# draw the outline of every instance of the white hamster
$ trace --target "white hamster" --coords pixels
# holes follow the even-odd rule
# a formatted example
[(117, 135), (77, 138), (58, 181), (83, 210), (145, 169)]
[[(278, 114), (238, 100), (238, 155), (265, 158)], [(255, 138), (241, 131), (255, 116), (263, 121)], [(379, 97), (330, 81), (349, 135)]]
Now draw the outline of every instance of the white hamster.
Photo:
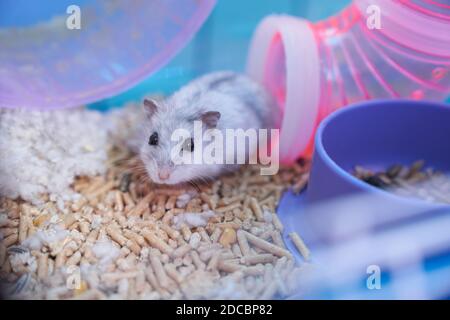
[[(150, 179), (156, 183), (165, 184), (175, 184), (198, 180), (209, 180), (223, 172), (236, 168), (237, 164), (216, 164), (180, 163), (174, 160), (173, 155), (179, 153), (184, 155), (194, 152), (195, 148), (201, 145), (205, 147), (205, 140), (194, 135), (194, 121), (198, 120), (202, 127), (209, 129), (214, 128), (219, 130), (225, 134), (225, 129), (269, 129), (279, 127), (280, 112), (271, 96), (259, 85), (245, 75), (227, 71), (221, 71), (208, 74), (195, 79), (170, 96), (162, 100), (145, 99), (143, 104), (145, 116), (140, 134), (141, 138), (139, 153)], [(183, 129), (191, 134), (183, 141), (173, 141), (172, 136), (176, 129)], [(246, 157), (256, 151), (256, 145), (249, 145), (246, 149)], [(223, 152), (224, 159), (230, 157), (226, 148)]]

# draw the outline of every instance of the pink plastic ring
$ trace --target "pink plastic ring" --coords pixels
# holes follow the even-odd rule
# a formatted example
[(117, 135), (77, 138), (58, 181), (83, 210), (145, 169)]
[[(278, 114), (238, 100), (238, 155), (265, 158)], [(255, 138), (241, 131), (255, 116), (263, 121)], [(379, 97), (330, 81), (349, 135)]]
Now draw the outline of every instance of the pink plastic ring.
[[(318, 49), (311, 26), (307, 21), (287, 16), (268, 16), (261, 22), (254, 36), (250, 47), (248, 59), (247, 72), (250, 76), (267, 87), (278, 100), (283, 111), (283, 118), (280, 130), (280, 160), (283, 164), (292, 162), (300, 155), (305, 152), (309, 145), (314, 132), (319, 111), (320, 81), (320, 70)], [(284, 59), (271, 58), (270, 55), (279, 55), (284, 54)], [(278, 98), (279, 93), (284, 96)]]

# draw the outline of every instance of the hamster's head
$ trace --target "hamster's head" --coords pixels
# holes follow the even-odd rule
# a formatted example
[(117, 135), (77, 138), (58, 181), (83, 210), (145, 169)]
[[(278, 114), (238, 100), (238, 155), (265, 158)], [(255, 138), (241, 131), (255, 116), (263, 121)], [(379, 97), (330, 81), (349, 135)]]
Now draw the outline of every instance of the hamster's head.
[(203, 143), (202, 137), (194, 135), (194, 123), (197, 119), (208, 128), (214, 128), (217, 124), (220, 118), (220, 113), (215, 111), (208, 111), (202, 110), (195, 112), (190, 108), (171, 105), (170, 101), (164, 100), (158, 101), (149, 99), (145, 99), (143, 103), (144, 115), (143, 127), (141, 131), (141, 139), (140, 156), (150, 179), (154, 182), (160, 184), (177, 184), (195, 180), (205, 180), (216, 174), (219, 169), (217, 165), (208, 165), (193, 163), (189, 161), (193, 156), (197, 146)]

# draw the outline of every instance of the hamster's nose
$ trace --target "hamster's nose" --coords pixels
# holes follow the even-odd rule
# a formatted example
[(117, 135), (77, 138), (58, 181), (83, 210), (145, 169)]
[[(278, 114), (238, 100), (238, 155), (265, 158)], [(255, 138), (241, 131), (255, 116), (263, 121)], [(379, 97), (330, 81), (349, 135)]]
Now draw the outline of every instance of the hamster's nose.
[(170, 176), (170, 171), (168, 169), (164, 168), (163, 168), (159, 170), (158, 175), (160, 180), (167, 180)]

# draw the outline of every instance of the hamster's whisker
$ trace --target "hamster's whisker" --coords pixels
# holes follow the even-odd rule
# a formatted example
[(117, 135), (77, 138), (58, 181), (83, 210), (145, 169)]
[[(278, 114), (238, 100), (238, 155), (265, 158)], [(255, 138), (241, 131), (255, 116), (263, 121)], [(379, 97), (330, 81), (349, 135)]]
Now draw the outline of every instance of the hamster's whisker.
[(148, 175), (141, 175), (138, 180), (139, 184), (144, 184), (153, 182), (149, 179)]
[(200, 190), (200, 188), (197, 183), (193, 181), (189, 181), (188, 183), (193, 186), (196, 190), (198, 193)]

